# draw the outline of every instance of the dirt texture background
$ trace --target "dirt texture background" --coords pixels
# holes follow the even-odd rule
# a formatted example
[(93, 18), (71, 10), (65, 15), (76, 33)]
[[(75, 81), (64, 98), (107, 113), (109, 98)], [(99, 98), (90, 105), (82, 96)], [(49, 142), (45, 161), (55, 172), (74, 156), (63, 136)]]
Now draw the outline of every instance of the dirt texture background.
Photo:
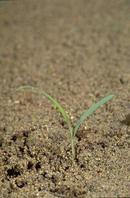
[[(130, 0), (124, 0), (30, 0), (11, 0), (9, 1), (0, 1), (0, 153), (0, 189), (2, 198), (54, 198), (63, 197), (67, 198), (108, 197), (130, 197)], [(29, 91), (23, 92), (16, 92), (15, 89), (22, 85), (30, 85), (35, 86), (47, 92), (61, 102), (71, 117), (72, 122), (76, 121), (84, 110), (103, 97), (110, 94), (114, 94), (114, 98), (101, 108), (84, 123), (77, 134), (77, 143), (76, 147), (77, 157), (74, 164), (72, 164), (71, 157), (71, 149), (68, 137), (68, 127), (64, 125), (62, 117), (59, 115), (46, 98), (40, 96)]]

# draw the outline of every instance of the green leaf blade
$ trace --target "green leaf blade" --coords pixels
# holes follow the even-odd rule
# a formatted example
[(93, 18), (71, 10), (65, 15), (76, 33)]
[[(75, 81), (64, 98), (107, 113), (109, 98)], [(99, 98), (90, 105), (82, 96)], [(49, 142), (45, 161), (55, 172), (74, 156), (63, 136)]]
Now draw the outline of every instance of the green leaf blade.
[(78, 121), (75, 126), (73, 133), (74, 137), (76, 135), (77, 131), (83, 122), (91, 115), (100, 107), (104, 104), (108, 102), (109, 100), (113, 98), (113, 95), (108, 95), (110, 96), (107, 96), (102, 99), (98, 102), (94, 104), (88, 109), (84, 112), (83, 113)]
[(31, 86), (20, 86), (18, 89), (17, 87), (17, 91), (20, 90), (30, 89), (31, 90), (34, 92), (46, 97), (49, 101), (52, 101), (50, 102), (54, 105), (53, 106), (57, 108), (60, 113), (61, 113), (63, 117), (65, 122), (66, 122), (69, 127), (70, 127), (70, 120), (68, 115), (64, 109), (57, 100), (56, 100), (51, 96), (44, 91), (42, 91), (39, 89), (35, 87)]

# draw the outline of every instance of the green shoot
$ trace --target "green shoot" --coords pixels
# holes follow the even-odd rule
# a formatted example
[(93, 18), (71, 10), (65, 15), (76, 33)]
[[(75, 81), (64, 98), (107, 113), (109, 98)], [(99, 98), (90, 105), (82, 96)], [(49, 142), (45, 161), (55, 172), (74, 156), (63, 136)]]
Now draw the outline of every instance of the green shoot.
[(94, 104), (88, 109), (84, 112), (83, 113), (78, 121), (75, 126), (73, 133), (74, 137), (76, 135), (77, 131), (83, 122), (91, 115), (100, 107), (104, 104), (107, 103), (111, 98), (112, 100), (113, 95), (108, 95), (110, 96), (106, 96), (106, 97), (102, 99), (98, 102)]
[(75, 151), (75, 140), (76, 134), (78, 130), (82, 123), (100, 107), (104, 104), (108, 102), (111, 98), (112, 100), (113, 95), (110, 95), (105, 97), (98, 102), (92, 105), (89, 109), (85, 110), (81, 116), (80, 117), (75, 126), (76, 127), (73, 127), (70, 119), (69, 116), (64, 109), (57, 100), (56, 100), (51, 96), (45, 92), (40, 90), (37, 88), (30, 86), (22, 86), (17, 89), (18, 90), (22, 90), (29, 89), (33, 91), (34, 92), (46, 97), (58, 111), (59, 112), (60, 112), (66, 124), (67, 124), (70, 136), (70, 141), (71, 145), (72, 155), (73, 160), (74, 160), (76, 156)]

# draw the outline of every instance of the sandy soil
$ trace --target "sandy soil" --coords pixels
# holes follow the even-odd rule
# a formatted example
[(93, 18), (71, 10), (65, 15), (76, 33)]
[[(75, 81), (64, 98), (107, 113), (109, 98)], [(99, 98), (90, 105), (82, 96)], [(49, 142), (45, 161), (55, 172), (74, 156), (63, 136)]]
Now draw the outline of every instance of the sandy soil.
[[(9, 1), (0, 1), (0, 150), (0, 177), (1, 181), (0, 189), (2, 198), (33, 198), (37, 197), (42, 198), (50, 198), (63, 197), (67, 198), (108, 197), (130, 197), (130, 0), (69, 0), (20, 0)], [(74, 123), (83, 111), (104, 96), (114, 93), (114, 98), (100, 109), (88, 120), (84, 123), (78, 132), (76, 149), (77, 157), (73, 165), (71, 159), (71, 149), (68, 137), (68, 130), (61, 117), (46, 99), (29, 91), (23, 92), (15, 92), (15, 89), (22, 85), (30, 85), (38, 87), (47, 92), (60, 101), (70, 115)]]

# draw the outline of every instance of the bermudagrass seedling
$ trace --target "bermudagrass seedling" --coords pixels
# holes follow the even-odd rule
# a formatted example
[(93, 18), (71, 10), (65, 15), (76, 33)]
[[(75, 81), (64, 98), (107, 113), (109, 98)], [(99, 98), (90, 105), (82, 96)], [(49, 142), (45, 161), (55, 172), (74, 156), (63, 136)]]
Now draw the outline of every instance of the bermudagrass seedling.
[(75, 140), (76, 134), (79, 128), (84, 121), (91, 115), (100, 107), (104, 104), (108, 102), (111, 98), (112, 100), (113, 95), (110, 95), (105, 97), (98, 102), (94, 104), (88, 109), (84, 111), (77, 122), (74, 126), (73, 128), (73, 126), (69, 117), (69, 116), (64, 109), (57, 100), (56, 100), (48, 94), (46, 92), (42, 91), (37, 88), (30, 86), (22, 86), (17, 89), (18, 90), (22, 90), (29, 89), (36, 93), (40, 94), (48, 98), (48, 100), (50, 100), (52, 104), (61, 114), (65, 122), (68, 126), (70, 137), (71, 146), (72, 152), (72, 158), (75, 159)]

